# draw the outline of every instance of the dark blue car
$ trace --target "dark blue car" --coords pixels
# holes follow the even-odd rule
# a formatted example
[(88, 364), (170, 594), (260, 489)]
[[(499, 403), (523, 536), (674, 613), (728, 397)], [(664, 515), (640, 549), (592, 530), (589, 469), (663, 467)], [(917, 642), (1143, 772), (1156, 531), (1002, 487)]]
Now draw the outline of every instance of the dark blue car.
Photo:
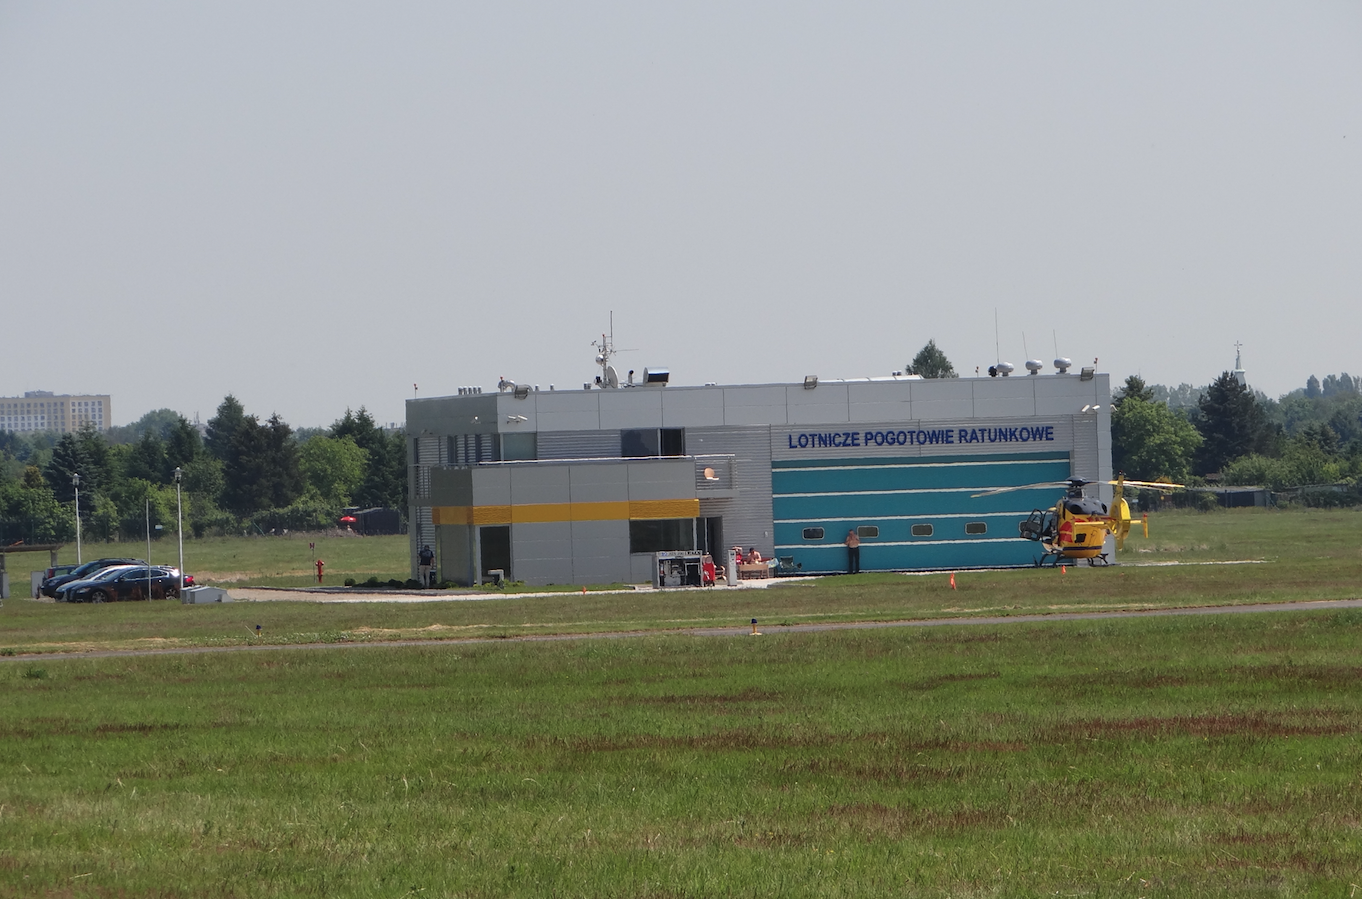
[(179, 598), (182, 578), (175, 568), (138, 566), (121, 566), (109, 569), (90, 578), (68, 584), (62, 593), (67, 602), (83, 602), (100, 603), (116, 601), (135, 601), (149, 599)]

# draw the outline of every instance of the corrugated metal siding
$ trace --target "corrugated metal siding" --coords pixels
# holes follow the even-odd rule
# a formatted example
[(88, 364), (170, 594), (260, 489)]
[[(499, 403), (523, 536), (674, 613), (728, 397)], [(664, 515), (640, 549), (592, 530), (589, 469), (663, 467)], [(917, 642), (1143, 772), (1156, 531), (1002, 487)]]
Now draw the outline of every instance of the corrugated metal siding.
[(726, 499), (701, 498), (701, 517), (723, 516), (723, 540), (729, 545), (756, 546), (765, 555), (773, 554), (771, 463), (771, 430), (769, 426), (744, 427), (740, 426), (686, 428), (686, 449), (693, 454), (734, 454), (733, 481), (737, 496)]
[(444, 438), (436, 436), (423, 436), (416, 438), (416, 463), (413, 467), (412, 476), (413, 502), (411, 545), (416, 548), (426, 544), (434, 545), (436, 540), (429, 503), (430, 493), (430, 473), (432, 468), (442, 466), (447, 459), (447, 443)]
[[(1073, 426), (1072, 477), (1094, 480), (1101, 478), (1101, 461), (1099, 457), (1098, 434), (1098, 419), (1096, 415), (1074, 416)], [(1103, 502), (1109, 498), (1109, 489), (1104, 493)]]
[(583, 430), (545, 433), (541, 431), (538, 435), (538, 456), (540, 460), (559, 459), (619, 458), (621, 450), (619, 430)]

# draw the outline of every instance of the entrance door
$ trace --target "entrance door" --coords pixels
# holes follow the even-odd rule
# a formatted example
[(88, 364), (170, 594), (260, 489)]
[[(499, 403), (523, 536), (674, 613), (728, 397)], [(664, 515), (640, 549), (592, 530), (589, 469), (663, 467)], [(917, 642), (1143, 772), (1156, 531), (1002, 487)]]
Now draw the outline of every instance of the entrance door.
[(489, 571), (501, 569), (506, 579), (512, 580), (510, 526), (504, 526), (484, 526), (479, 528), (480, 556), (479, 570), (483, 579), (490, 578)]
[(711, 554), (717, 561), (726, 558), (723, 540), (723, 520), (721, 516), (700, 519), (700, 549)]

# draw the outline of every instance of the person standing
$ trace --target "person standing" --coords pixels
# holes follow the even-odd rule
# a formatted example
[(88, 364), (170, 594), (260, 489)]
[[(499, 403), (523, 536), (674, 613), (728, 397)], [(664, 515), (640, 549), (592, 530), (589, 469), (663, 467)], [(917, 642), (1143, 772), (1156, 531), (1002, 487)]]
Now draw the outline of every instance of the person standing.
[(848, 574), (855, 574), (860, 573), (860, 538), (854, 528), (849, 531), (844, 541), (848, 551)]
[(431, 574), (433, 566), (434, 554), (429, 545), (423, 545), (418, 556), (419, 568), (419, 577), (422, 587), (427, 587), (431, 586)]

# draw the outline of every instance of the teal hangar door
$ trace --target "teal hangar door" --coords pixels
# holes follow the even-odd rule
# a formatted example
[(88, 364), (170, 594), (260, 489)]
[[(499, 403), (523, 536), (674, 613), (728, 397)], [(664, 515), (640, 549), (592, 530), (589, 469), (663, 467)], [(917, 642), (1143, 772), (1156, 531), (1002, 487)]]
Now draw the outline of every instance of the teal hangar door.
[(1062, 493), (1063, 487), (1042, 487), (974, 498), (983, 489), (1067, 480), (1071, 471), (1069, 453), (1047, 453), (793, 461), (772, 462), (774, 529), (777, 556), (792, 556), (808, 573), (846, 571), (847, 563), (846, 536), (854, 528), (861, 536), (861, 567), (863, 571), (920, 570), (1028, 566), (1034, 563), (1036, 544), (1019, 537), (1018, 526), (1034, 508), (1051, 507)]

